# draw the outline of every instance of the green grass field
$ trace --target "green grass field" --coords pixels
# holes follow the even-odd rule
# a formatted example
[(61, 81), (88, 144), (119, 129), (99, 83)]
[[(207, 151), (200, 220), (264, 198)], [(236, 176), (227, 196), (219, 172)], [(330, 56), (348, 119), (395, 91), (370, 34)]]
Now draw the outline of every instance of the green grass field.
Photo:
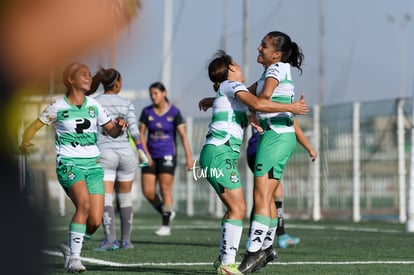
[[(298, 246), (285, 249), (277, 249), (279, 256), (275, 262), (258, 271), (257, 274), (414, 274), (414, 233), (405, 233), (405, 225), (378, 222), (360, 223), (329, 221), (316, 222), (308, 221), (288, 220), (286, 225), (287, 233), (301, 238), (301, 242)], [(86, 274), (216, 274), (212, 264), (218, 255), (219, 245), (219, 219), (204, 217), (198, 217), (188, 218), (178, 214), (173, 223), (172, 235), (167, 237), (160, 237), (153, 234), (160, 224), (160, 217), (155, 211), (153, 215), (145, 215), (135, 214), (134, 226), (132, 240), (135, 246), (135, 250), (120, 250), (108, 252), (97, 252), (92, 249), (97, 247), (102, 239), (103, 233), (101, 227), (96, 233), (93, 239), (86, 243), (82, 252), (82, 260), (87, 269)], [(67, 236), (67, 231), (70, 214), (65, 217), (54, 216), (49, 218), (48, 244), (44, 251), (48, 270), (48, 274), (65, 274), (63, 267), (63, 258), (59, 251), (58, 246)], [(240, 262), (245, 251), (244, 244), (246, 237), (247, 228), (245, 228), (237, 259)], [(119, 228), (119, 218), (116, 224)], [(249, 225), (246, 220), (245, 226)]]

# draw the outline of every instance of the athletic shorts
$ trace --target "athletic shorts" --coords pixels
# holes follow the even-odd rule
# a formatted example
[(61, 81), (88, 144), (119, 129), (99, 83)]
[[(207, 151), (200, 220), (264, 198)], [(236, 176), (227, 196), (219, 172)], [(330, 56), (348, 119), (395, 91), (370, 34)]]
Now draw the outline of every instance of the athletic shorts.
[(138, 167), (138, 158), (136, 153), (130, 148), (124, 148), (120, 149), (102, 149), (100, 158), (102, 167), (104, 170), (104, 181), (131, 181), (135, 179), (136, 172)]
[(254, 176), (260, 177), (268, 174), (270, 179), (275, 179), (282, 180), (284, 170), (286, 166), (296, 147), (296, 136), (294, 132), (288, 133), (278, 134), (272, 130), (266, 130), (259, 137), (257, 147), (256, 158), (254, 170)]
[(247, 157), (247, 163), (249, 168), (253, 173), (254, 169), (255, 161), (256, 157), (256, 153), (251, 153), (253, 154), (248, 154)]
[(237, 161), (239, 157), (239, 153), (232, 150), (230, 146), (226, 145), (214, 146), (216, 145), (208, 144), (203, 146), (202, 150), (200, 153), (200, 171), (196, 171), (196, 175), (205, 177), (215, 190), (217, 194), (223, 193), (225, 188), (232, 190), (237, 189), (242, 187), (242, 185), (239, 172), (237, 168)]
[(102, 168), (99, 162), (99, 158), (76, 159), (72, 159), (60, 158), (57, 163), (56, 170), (58, 180), (61, 185), (64, 189), (67, 194), (72, 185), (79, 181), (84, 181), (86, 182), (89, 194), (104, 194), (104, 188), (103, 177), (104, 173)]
[(151, 167), (150, 166), (146, 166), (142, 168), (141, 173), (144, 174), (152, 174), (157, 175), (163, 173), (174, 175), (176, 166), (177, 164), (177, 157), (175, 156), (167, 155), (169, 156), (165, 156), (162, 158), (156, 158), (152, 159), (153, 163)]

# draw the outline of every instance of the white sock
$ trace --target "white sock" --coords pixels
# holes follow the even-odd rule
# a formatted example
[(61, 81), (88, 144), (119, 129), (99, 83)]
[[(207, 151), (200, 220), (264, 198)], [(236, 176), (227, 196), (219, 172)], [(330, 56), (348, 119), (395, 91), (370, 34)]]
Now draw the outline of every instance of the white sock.
[(223, 265), (234, 264), (237, 253), (239, 246), (243, 228), (241, 220), (225, 220), (222, 229), (222, 239), (220, 243), (221, 244), (220, 248), (221, 264)]
[(275, 227), (270, 227), (267, 233), (264, 241), (263, 244), (262, 248), (263, 250), (268, 248), (273, 245), (273, 244), (275, 237), (277, 226)]
[(253, 221), (251, 226), (250, 241), (250, 245), (248, 249), (249, 252), (256, 252), (262, 248), (265, 239), (268, 231), (269, 231), (269, 226), (256, 221)]
[(71, 254), (71, 258), (79, 258), (80, 256), (81, 251), (83, 242), (84, 235), (85, 234), (72, 231), (70, 233), (70, 240)]

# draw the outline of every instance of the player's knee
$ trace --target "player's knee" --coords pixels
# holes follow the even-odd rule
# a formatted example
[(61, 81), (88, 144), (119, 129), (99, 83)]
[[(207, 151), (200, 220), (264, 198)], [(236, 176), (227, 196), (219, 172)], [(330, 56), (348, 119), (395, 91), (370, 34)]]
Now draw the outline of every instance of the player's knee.
[(245, 217), (246, 213), (246, 205), (242, 203), (239, 203), (239, 204), (231, 206), (228, 211), (229, 212), (229, 216), (233, 218), (234, 219), (242, 219)]
[(88, 215), (90, 211), (90, 204), (89, 200), (84, 200), (80, 201), (77, 205), (77, 212), (79, 212), (85, 215)]

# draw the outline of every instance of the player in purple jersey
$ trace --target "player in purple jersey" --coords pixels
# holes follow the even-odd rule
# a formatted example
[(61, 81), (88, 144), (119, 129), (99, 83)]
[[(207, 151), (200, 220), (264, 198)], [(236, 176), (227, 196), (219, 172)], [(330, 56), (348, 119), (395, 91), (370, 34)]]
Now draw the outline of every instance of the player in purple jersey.
[[(193, 164), (192, 156), (185, 129), (185, 123), (180, 110), (168, 101), (166, 88), (161, 82), (156, 82), (150, 85), (149, 89), (152, 105), (145, 107), (141, 113), (139, 129), (141, 134), (141, 141), (149, 157), (149, 162), (147, 167), (142, 168), (142, 190), (145, 197), (162, 216), (162, 226), (154, 234), (161, 236), (167, 236), (171, 234), (170, 222), (174, 217), (172, 189), (174, 178), (174, 174), (177, 163), (176, 135), (178, 133), (181, 139), (186, 157), (186, 165), (187, 169), (191, 169)], [(156, 194), (156, 186), (158, 180), (161, 194)]]

